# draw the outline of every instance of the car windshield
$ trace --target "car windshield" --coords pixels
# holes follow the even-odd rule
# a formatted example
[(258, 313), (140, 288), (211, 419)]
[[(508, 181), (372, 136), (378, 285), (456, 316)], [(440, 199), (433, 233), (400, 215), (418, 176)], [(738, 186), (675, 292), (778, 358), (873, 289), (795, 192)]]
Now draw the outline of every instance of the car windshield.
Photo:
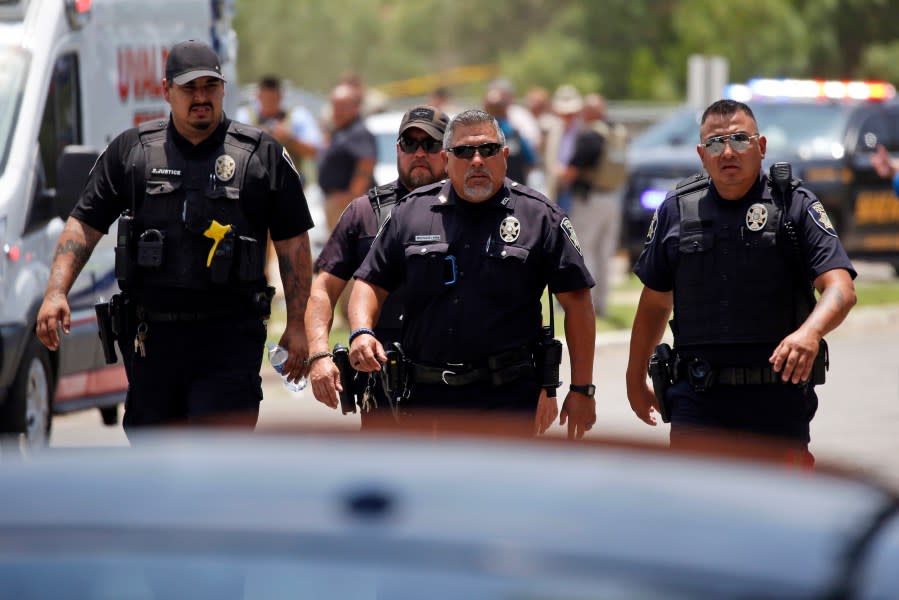
[[(809, 103), (803, 102), (779, 103), (758, 102), (750, 104), (759, 125), (760, 131), (768, 140), (767, 154), (775, 159), (797, 156), (803, 159), (822, 158), (839, 158), (843, 151), (843, 138), (852, 105), (832, 102)], [(632, 141), (632, 149), (655, 149), (674, 146), (692, 146), (699, 142), (699, 121), (702, 111), (682, 110), (652, 126)]]
[(26, 75), (28, 70), (29, 56), (27, 52), (19, 48), (7, 47), (0, 47), (0, 174), (4, 173), (15, 126), (17, 114), (20, 108), (23, 94)]

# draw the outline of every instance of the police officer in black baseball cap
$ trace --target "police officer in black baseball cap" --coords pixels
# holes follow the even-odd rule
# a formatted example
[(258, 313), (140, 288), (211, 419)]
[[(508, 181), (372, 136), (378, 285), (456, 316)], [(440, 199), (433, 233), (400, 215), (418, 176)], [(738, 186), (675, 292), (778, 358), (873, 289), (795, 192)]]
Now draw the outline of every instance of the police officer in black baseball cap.
[(59, 240), (53, 271), (37, 321), (37, 336), (53, 351), (59, 347), (58, 325), (67, 333), (72, 319), (66, 295), (100, 238), (118, 218), (116, 274), (122, 292), (112, 300), (113, 324), (129, 382), (124, 421), (126, 431), (172, 423), (221, 422), (255, 426), (262, 394), (260, 368), (273, 289), (268, 286), (263, 272), (266, 237), (270, 233), (278, 255), (285, 292), (287, 324), (279, 343), (291, 354), (284, 371), (295, 381), (306, 373), (307, 344), (302, 313), (311, 279), (311, 258), (307, 231), (313, 226), (297, 171), (281, 145), (262, 130), (229, 120), (222, 110), (225, 83), (219, 56), (203, 41), (189, 40), (175, 45), (169, 52), (163, 88), (171, 117), (144, 123), (117, 136), (99, 158)]
[[(445, 113), (434, 107), (424, 105), (410, 108), (401, 119), (396, 145), (398, 179), (392, 182), (372, 188), (367, 195), (354, 199), (342, 215), (315, 264), (317, 273), (313, 283), (306, 315), (307, 333), (309, 337), (312, 366), (309, 376), (316, 399), (333, 408), (338, 402), (339, 374), (328, 348), (328, 340), (335, 304), (365, 257), (380, 226), (387, 220), (398, 201), (416, 188), (436, 182), (446, 176), (445, 166), (441, 153), (443, 136), (449, 119)], [(364, 389), (359, 392), (362, 426), (366, 426), (381, 414), (392, 418), (400, 411), (394, 399), (383, 390), (380, 378), (373, 378), (367, 395)], [(384, 302), (375, 331), (379, 339), (387, 346), (401, 339), (404, 292), (399, 288)], [(369, 374), (361, 373), (357, 378), (363, 385), (368, 382)]]

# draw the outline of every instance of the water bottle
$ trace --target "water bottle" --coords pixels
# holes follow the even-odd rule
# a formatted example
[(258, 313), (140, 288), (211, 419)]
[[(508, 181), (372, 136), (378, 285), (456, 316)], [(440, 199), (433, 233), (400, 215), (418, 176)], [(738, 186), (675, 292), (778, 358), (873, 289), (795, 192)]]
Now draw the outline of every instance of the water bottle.
[(303, 377), (297, 382), (290, 381), (283, 373), (283, 367), (288, 358), (288, 351), (279, 345), (270, 342), (266, 344), (268, 352), (268, 357), (271, 364), (275, 371), (282, 375), (283, 382), (286, 389), (292, 392), (298, 392), (303, 390), (308, 384), (308, 377)]

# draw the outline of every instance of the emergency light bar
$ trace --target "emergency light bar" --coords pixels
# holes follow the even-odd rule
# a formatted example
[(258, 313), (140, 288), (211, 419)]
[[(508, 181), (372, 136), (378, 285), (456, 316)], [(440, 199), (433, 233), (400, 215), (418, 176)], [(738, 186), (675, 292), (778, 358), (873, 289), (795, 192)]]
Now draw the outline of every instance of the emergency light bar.
[(65, 9), (66, 7), (66, 15), (70, 25), (74, 30), (81, 29), (85, 25), (90, 16), (92, 5), (92, 0), (66, 0)]
[(730, 84), (724, 88), (724, 98), (746, 102), (753, 99), (812, 99), (885, 100), (893, 98), (896, 93), (895, 87), (890, 83), (879, 81), (806, 80), (800, 79), (753, 79), (744, 84)]

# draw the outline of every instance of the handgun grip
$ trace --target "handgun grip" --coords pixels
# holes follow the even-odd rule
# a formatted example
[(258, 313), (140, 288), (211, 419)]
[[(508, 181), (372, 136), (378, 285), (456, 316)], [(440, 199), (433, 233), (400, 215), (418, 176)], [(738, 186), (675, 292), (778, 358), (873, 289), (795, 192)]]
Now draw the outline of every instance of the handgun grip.
[(216, 250), (218, 246), (227, 233), (228, 233), (232, 230), (232, 226), (230, 224), (226, 225), (221, 224), (213, 219), (208, 227), (203, 233), (204, 236), (213, 240), (214, 242), (208, 255), (206, 264), (207, 268), (210, 267)]

